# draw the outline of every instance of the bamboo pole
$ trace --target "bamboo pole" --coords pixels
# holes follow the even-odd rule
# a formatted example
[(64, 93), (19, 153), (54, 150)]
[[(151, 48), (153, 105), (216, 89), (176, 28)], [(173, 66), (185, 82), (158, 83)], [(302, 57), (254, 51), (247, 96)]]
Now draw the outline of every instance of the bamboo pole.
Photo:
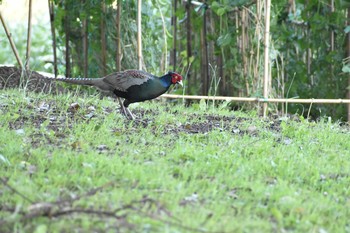
[(19, 65), (22, 70), (24, 69), (23, 63), (22, 62), (20, 58), (16, 47), (12, 38), (12, 36), (8, 29), (2, 16), (1, 11), (0, 12), (0, 19), (6, 34), (11, 46), (12, 50)]
[(27, 38), (26, 58), (26, 61), (25, 66), (26, 70), (29, 70), (30, 59), (31, 43), (31, 28), (32, 10), (32, 0), (29, 0), (28, 20)]
[[(265, 44), (264, 59), (264, 82), (263, 95), (265, 99), (267, 99), (269, 95), (269, 82), (270, 84), (269, 78), (270, 80), (269, 73), (269, 65), (270, 67), (269, 58), (269, 45), (270, 39), (269, 41), (270, 35), (269, 37), (270, 21), (270, 16), (271, 0), (266, 0), (265, 9), (265, 35), (264, 40)], [(268, 102), (264, 102), (263, 107), (263, 117), (267, 117)]]
[(142, 4), (142, 0), (138, 0), (137, 11), (137, 46), (138, 62), (138, 66), (139, 70), (142, 70), (142, 39), (141, 32), (142, 34), (141, 27), (141, 16)]
[(52, 38), (53, 55), (54, 59), (54, 69), (55, 79), (57, 76), (58, 71), (57, 66), (57, 61), (56, 44), (56, 36), (55, 32), (54, 17), (54, 4), (53, 0), (48, 0), (49, 11), (50, 19), (51, 30)]
[(297, 103), (324, 104), (350, 104), (350, 99), (298, 99), (294, 98), (286, 99), (271, 98), (245, 97), (237, 97), (215, 96), (205, 96), (183, 95), (163, 94), (161, 97), (166, 98), (173, 99), (177, 99), (206, 100), (214, 100), (244, 102), (270, 103)]

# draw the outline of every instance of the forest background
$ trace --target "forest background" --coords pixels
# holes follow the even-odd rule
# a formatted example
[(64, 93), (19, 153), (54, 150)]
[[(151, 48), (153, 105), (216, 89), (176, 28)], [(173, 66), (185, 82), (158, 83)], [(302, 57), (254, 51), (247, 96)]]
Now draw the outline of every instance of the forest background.
[[(178, 92), (189, 94), (258, 97), (263, 97), (263, 74), (265, 1), (259, 0), (246, 1), (240, 0), (193, 1), (165, 0), (152, 0), (142, 1), (141, 21), (142, 35), (142, 58), (137, 54), (137, 1), (86, 0), (76, 1), (72, 0), (56, 1), (41, 1), (41, 11), (33, 9), (33, 18), (39, 18), (32, 28), (31, 56), (28, 63), (31, 69), (61, 74), (71, 77), (99, 77), (118, 70), (140, 68), (152, 73), (159, 75), (169, 70), (174, 70), (184, 75), (186, 79), (185, 89)], [(319, 1), (285, 0), (281, 1), (271, 0), (271, 37), (269, 59), (270, 57), (271, 87), (270, 98), (319, 98), (342, 99), (347, 97), (350, 67), (349, 58), (350, 45), (347, 36), (350, 30), (348, 23), (350, 2), (340, 0)], [(346, 120), (346, 105), (315, 105), (307, 111), (310, 106), (291, 103), (288, 107), (289, 113), (309, 114), (316, 118), (327, 114), (337, 119)], [(4, 18), (8, 24), (21, 57), (25, 58), (27, 39), (27, 20), (14, 20), (10, 16), (17, 8), (10, 11)], [(0, 30), (0, 64), (14, 64), (15, 60), (4, 32)], [(269, 104), (271, 112), (285, 112), (287, 105)], [(2, 1), (1, 10), (5, 12), (10, 4), (6, 1)], [(28, 11), (28, 1), (24, 1), (26, 7)], [(142, 66), (137, 65), (141, 59)]]

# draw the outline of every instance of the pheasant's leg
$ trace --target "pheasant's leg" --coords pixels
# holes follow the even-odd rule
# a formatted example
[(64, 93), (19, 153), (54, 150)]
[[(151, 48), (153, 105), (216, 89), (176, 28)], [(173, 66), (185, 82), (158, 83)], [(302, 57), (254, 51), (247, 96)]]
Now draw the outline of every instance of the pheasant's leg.
[(131, 120), (135, 120), (135, 117), (134, 116), (128, 108), (125, 108), (131, 118)]
[(121, 100), (120, 97), (117, 97), (119, 104), (125, 116), (127, 116), (128, 113), (127, 113), (126, 109)]
[(125, 99), (123, 103), (123, 107), (124, 105), (126, 112), (129, 114), (127, 114), (130, 118), (128, 119), (135, 120), (135, 118), (131, 112), (128, 108), (128, 107), (130, 103), (131, 102), (127, 99)]

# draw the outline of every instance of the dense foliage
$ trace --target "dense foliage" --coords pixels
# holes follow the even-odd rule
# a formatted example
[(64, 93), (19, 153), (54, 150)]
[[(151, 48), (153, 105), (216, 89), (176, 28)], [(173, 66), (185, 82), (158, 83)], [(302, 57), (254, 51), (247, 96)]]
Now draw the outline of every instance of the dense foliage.
[[(144, 69), (155, 74), (161, 74), (170, 69), (183, 73), (187, 81), (185, 92), (191, 94), (241, 96), (262, 96), (262, 79), (263, 73), (265, 1), (261, 0), (252, 1), (234, 0), (185, 1), (173, 0), (143, 0), (142, 5), (142, 36)], [(270, 51), (272, 83), (270, 97), (283, 98), (346, 98), (350, 67), (346, 48), (346, 37), (350, 27), (346, 26), (347, 10), (350, 6), (349, 2), (343, 0), (325, 1), (311, 0), (307, 1), (297, 0), (272, 0), (271, 17), (271, 46)], [(87, 76), (96, 77), (116, 70), (117, 39), (120, 35), (122, 51), (121, 69), (137, 68), (137, 21), (137, 1), (122, 1), (120, 21), (121, 25), (121, 32), (119, 36), (116, 29), (117, 17), (116, 13), (117, 2), (110, 0), (101, 1), (91, 0), (76, 1), (72, 0), (61, 1), (54, 0), (55, 28), (58, 33), (57, 41), (59, 71), (63, 74), (68, 62), (71, 66), (71, 76), (84, 76), (84, 67), (88, 67)], [(345, 105), (329, 106), (324, 105), (312, 106), (288, 105), (288, 111), (293, 113), (297, 112), (304, 114), (310, 106), (312, 115), (317, 117), (321, 115), (331, 115), (345, 120)], [(286, 112), (285, 106), (270, 105), (272, 110)], [(70, 49), (69, 60), (65, 56), (67, 45)], [(83, 42), (85, 34), (88, 45), (84, 50)], [(44, 37), (34, 36), (36, 40), (48, 37), (47, 31)], [(44, 49), (45, 53), (51, 53), (51, 49)], [(84, 61), (85, 52), (89, 58)], [(69, 43), (66, 42), (67, 34)]]

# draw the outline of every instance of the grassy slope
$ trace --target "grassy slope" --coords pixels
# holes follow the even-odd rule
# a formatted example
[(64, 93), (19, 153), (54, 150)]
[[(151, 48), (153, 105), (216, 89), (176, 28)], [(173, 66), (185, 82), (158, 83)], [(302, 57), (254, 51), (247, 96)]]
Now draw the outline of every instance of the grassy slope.
[[(279, 232), (285, 230), (295, 232), (350, 232), (350, 171), (350, 129), (335, 124), (323, 123), (266, 121), (237, 112), (213, 110), (206, 112), (197, 107), (186, 108), (150, 102), (132, 106), (138, 117), (144, 113), (143, 123), (128, 122), (119, 114), (115, 114), (115, 103), (108, 99), (99, 100), (90, 96), (83, 98), (70, 95), (52, 96), (7, 90), (0, 93), (0, 166), (2, 178), (8, 178), (8, 184), (34, 202), (54, 202), (58, 200), (83, 195), (93, 188), (112, 182), (112, 186), (105, 187), (93, 196), (83, 197), (74, 203), (73, 207), (112, 210), (146, 196), (158, 201), (158, 207), (138, 206), (136, 211), (124, 211), (127, 217), (122, 221), (85, 214), (65, 215), (55, 218), (38, 217), (31, 220), (20, 220), (21, 212), (28, 213), (29, 202), (13, 192), (4, 184), (0, 184), (0, 202), (2, 206), (17, 207), (19, 212), (15, 214), (4, 211), (0, 213), (0, 217), (6, 224), (0, 222), (0, 233), (16, 230), (27, 232), (66, 232), (82, 232), (110, 228), (112, 233), (121, 226), (121, 232), (194, 232), (180, 226), (161, 222), (156, 218), (207, 231), (244, 232)], [(75, 101), (81, 107), (74, 113), (67, 109)], [(144, 216), (153, 213), (153, 218)], [(164, 210), (159, 210), (160, 204)]]

